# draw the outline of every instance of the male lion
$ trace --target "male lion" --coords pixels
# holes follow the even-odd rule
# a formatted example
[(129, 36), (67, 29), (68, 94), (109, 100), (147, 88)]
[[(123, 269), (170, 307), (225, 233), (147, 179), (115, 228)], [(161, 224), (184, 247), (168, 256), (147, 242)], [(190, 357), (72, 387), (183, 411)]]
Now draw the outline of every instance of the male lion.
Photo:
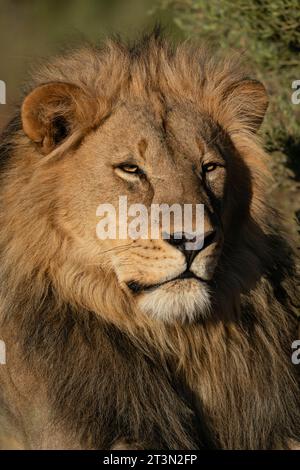
[[(17, 116), (3, 134), (1, 148), (1, 236), (1, 324), (0, 339), (6, 341), (7, 363), (0, 366), (0, 440), (2, 448), (46, 449), (50, 448), (93, 449), (129, 448), (160, 449), (262, 449), (287, 448), (300, 440), (300, 409), (299, 368), (291, 363), (292, 343), (297, 338), (295, 258), (283, 234), (277, 212), (269, 206), (265, 190), (269, 180), (265, 164), (266, 157), (255, 135), (264, 117), (268, 100), (262, 84), (245, 76), (235, 59), (222, 60), (188, 43), (173, 47), (156, 31), (132, 46), (109, 40), (101, 49), (85, 48), (50, 63), (37, 74)], [(128, 204), (141, 203), (148, 207), (153, 203), (205, 204), (204, 245), (199, 250), (187, 251), (185, 233), (179, 241), (172, 232), (169, 239), (101, 240), (96, 236), (96, 210), (101, 202), (117, 205), (120, 194), (128, 197)]]

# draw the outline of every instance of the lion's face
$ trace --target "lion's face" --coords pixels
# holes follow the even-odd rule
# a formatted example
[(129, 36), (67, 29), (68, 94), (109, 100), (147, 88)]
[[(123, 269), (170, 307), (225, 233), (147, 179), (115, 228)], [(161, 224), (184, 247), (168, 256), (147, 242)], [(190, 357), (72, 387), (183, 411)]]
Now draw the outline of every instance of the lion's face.
[[(104, 106), (76, 86), (64, 83), (50, 84), (35, 89), (23, 102), (22, 114), (24, 131), (46, 157), (36, 156), (48, 160), (55, 185), (51, 197), (56, 211), (53, 217), (58, 230), (70, 241), (68, 261), (74, 282), (86, 275), (85, 291), (92, 275), (93, 283), (88, 295), (94, 295), (97, 288), (97, 276), (108, 279), (114, 278), (115, 296), (123, 292), (139, 310), (140, 314), (168, 322), (190, 320), (208, 315), (211, 304), (211, 291), (229, 233), (232, 239), (241, 221), (241, 213), (245, 213), (251, 196), (249, 177), (244, 164), (229, 135), (213, 116), (190, 99), (163, 95), (154, 89), (144, 97), (139, 93), (117, 100), (113, 106), (106, 104), (107, 112), (97, 118), (97, 106)], [(160, 225), (158, 237), (147, 236), (134, 239), (127, 234), (121, 238), (117, 232), (128, 221), (118, 217), (120, 196), (127, 198), (127, 206), (141, 204), (149, 210), (149, 225), (152, 204), (177, 204), (183, 208), (185, 204), (204, 205), (204, 220), (202, 231), (203, 244), (195, 249), (188, 248), (189, 233), (182, 232), (178, 240), (175, 223), (171, 221), (168, 238)], [(116, 237), (100, 239), (97, 232), (99, 221), (98, 206), (110, 203), (116, 210)], [(251, 94), (262, 101), (258, 112), (253, 112), (253, 122), (261, 120), (266, 107), (264, 89), (259, 83), (244, 81), (240, 89), (248, 101)], [(232, 100), (240, 110), (237, 87), (231, 84)], [(194, 213), (192, 220), (192, 229), (196, 225)]]
[[(61, 173), (63, 179), (66, 174), (69, 181), (62, 181), (61, 188), (68, 188), (67, 198), (62, 193), (62, 211), (72, 217), (61, 224), (83, 246), (87, 264), (98, 264), (107, 272), (114, 272), (122, 289), (128, 291), (144, 313), (165, 320), (192, 318), (197, 314), (206, 316), (210, 305), (210, 284), (222, 249), (224, 217), (226, 213), (227, 162), (220, 148), (213, 143), (215, 128), (190, 106), (173, 105), (165, 116), (163, 125), (149, 104), (128, 104), (119, 106), (103, 125), (87, 136), (82, 144), (73, 156), (65, 159)], [(95, 213), (100, 204), (113, 204), (118, 215), (119, 196), (126, 196), (128, 207), (134, 204), (142, 204), (150, 209), (151, 204), (205, 204), (204, 243), (203, 248), (187, 250), (184, 236), (180, 239), (164, 239), (161, 227), (159, 239), (152, 239), (150, 233), (148, 239), (120, 239), (117, 234), (115, 239), (100, 240), (95, 230), (99, 219)], [(125, 223), (117, 218), (117, 224)]]

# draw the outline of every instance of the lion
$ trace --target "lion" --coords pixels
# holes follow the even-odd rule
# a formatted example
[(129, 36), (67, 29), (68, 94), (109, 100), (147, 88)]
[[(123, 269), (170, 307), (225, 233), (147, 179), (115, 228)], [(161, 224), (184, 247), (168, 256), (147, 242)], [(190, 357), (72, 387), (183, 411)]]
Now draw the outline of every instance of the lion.
[[(292, 343), (298, 337), (297, 300), (298, 275), (295, 255), (276, 208), (271, 207), (268, 195), (270, 180), (268, 161), (257, 134), (269, 104), (265, 87), (246, 73), (237, 56), (222, 57), (189, 41), (173, 45), (162, 33), (155, 31), (132, 43), (111, 38), (99, 47), (86, 46), (53, 60), (37, 71), (14, 118), (1, 137), (0, 241), (1, 265), (1, 340), (6, 343), (7, 363), (0, 366), (0, 447), (7, 449), (286, 449), (300, 443), (300, 409), (299, 368), (291, 363)], [(204, 244), (194, 251), (186, 250), (186, 236), (152, 239), (98, 239), (96, 208), (102, 203), (117, 205), (119, 196), (127, 196), (128, 204), (204, 204)]]

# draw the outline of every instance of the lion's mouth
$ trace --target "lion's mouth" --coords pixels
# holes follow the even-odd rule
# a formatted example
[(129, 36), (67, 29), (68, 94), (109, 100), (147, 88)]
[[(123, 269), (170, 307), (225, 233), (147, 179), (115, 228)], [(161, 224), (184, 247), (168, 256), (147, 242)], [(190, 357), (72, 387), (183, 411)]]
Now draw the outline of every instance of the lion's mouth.
[(137, 294), (141, 292), (153, 290), (158, 288), (169, 283), (179, 280), (188, 279), (194, 279), (201, 283), (205, 282), (206, 283), (208, 282), (204, 280), (197, 276), (188, 269), (181, 273), (180, 275), (175, 277), (176, 278), (169, 279), (160, 283), (152, 284), (147, 284), (149, 285), (142, 284), (136, 281), (131, 281), (127, 283), (128, 288), (133, 292)]

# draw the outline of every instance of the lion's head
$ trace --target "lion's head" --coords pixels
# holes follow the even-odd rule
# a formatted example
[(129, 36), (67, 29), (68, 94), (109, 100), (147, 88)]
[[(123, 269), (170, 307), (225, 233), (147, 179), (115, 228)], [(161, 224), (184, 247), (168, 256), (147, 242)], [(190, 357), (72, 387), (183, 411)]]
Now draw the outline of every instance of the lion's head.
[[(30, 258), (49, 267), (47, 273), (65, 299), (103, 313), (103, 303), (108, 295), (119, 297), (141, 314), (170, 322), (208, 316), (211, 309), (212, 295), (217, 284), (220, 293), (228, 281), (226, 264), (231, 251), (238, 250), (240, 236), (250, 219), (255, 222), (259, 212), (260, 172), (264, 172), (262, 152), (255, 142), (255, 134), (263, 118), (267, 105), (265, 89), (259, 82), (246, 78), (239, 70), (235, 61), (213, 60), (200, 51), (184, 45), (174, 50), (159, 39), (152, 37), (144, 49), (125, 48), (113, 42), (101, 50), (82, 50), (68, 57), (57, 60), (40, 72), (31, 92), (25, 98), (21, 111), (23, 130), (19, 132), (19, 150), (15, 152), (18, 168), (14, 189), (18, 194), (17, 203), (21, 211), (20, 220), (11, 220), (20, 236), (20, 254), (31, 251)], [(95, 230), (99, 221), (96, 211), (99, 205), (108, 203), (118, 208), (119, 196), (126, 196), (128, 205), (141, 204), (150, 208), (151, 204), (204, 204), (205, 212), (202, 248), (187, 249), (186, 232), (178, 240), (171, 228), (168, 240), (160, 233), (160, 238), (100, 240)]]
[[(241, 71), (237, 59), (222, 59), (186, 43), (174, 48), (153, 33), (132, 47), (114, 41), (99, 49), (87, 48), (55, 60), (38, 73), (21, 106), (21, 112), (4, 133), (0, 148), (1, 182), (0, 191), (1, 325), (4, 339), (17, 335), (16, 345), (35, 374), (33, 383), (42, 380), (47, 387), (49, 407), (58, 420), (77, 433), (76, 441), (95, 448), (111, 448), (117, 438), (128, 438), (149, 448), (196, 448), (206, 442), (224, 448), (276, 448), (286, 444), (288, 440), (299, 441), (299, 378), (290, 361), (290, 349), (296, 330), (294, 291), (297, 287), (295, 257), (286, 240), (276, 211), (269, 206), (266, 190), (266, 157), (256, 136), (268, 105), (264, 87)], [(175, 221), (170, 224), (168, 238), (160, 225), (158, 237), (132, 238), (128, 234), (101, 240), (97, 231), (103, 218), (98, 209), (108, 203), (119, 212), (120, 195), (126, 198), (128, 208), (166, 204), (173, 205), (200, 204), (204, 205), (203, 243), (191, 250), (188, 241), (196, 223), (192, 216), (190, 229), (178, 237)], [(123, 229), (126, 221), (116, 217), (117, 229)]]

